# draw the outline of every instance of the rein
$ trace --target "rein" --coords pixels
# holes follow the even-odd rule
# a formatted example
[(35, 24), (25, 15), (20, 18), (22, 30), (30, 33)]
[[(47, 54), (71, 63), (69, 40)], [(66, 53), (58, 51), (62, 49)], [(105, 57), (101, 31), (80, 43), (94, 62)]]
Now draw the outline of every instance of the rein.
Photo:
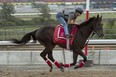
[(92, 38), (95, 33), (96, 32), (92, 31), (91, 35), (90, 35), (85, 44), (84, 47), (87, 45), (90, 39), (91, 38)]

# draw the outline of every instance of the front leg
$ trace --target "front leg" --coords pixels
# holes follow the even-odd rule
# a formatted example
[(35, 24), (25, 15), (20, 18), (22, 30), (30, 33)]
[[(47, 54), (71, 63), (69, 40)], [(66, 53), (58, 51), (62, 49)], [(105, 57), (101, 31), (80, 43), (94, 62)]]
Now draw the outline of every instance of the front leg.
[(77, 53), (73, 51), (73, 63), (67, 64), (65, 64), (61, 63), (62, 66), (66, 68), (68, 68), (75, 65), (77, 62), (78, 53)]
[(76, 65), (74, 69), (81, 68), (85, 65), (85, 63), (87, 60), (87, 58), (85, 54), (81, 51), (80, 50), (79, 55), (83, 57), (83, 61), (81, 61), (79, 65)]

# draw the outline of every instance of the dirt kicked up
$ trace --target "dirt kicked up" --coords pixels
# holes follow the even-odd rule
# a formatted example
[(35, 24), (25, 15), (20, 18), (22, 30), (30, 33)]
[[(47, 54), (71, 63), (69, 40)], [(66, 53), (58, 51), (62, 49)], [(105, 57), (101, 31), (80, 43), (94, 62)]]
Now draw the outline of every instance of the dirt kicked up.
[(55, 68), (52, 72), (49, 72), (49, 68), (47, 67), (15, 67), (17, 66), (10, 67), (0, 66), (0, 77), (116, 77), (116, 66), (97, 66), (89, 67), (85, 67), (78, 69), (74, 70), (73, 68), (67, 69), (66, 68), (64, 72), (59, 71), (61, 70)]

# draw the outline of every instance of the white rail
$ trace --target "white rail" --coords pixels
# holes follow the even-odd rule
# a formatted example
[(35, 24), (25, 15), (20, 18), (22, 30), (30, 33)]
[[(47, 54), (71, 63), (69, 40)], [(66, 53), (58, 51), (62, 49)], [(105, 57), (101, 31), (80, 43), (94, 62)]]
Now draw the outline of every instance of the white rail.
[[(17, 16), (28, 15), (34, 15), (43, 14), (41, 13), (16, 13), (11, 15)], [(91, 11), (88, 13), (116, 13), (116, 11)], [(57, 14), (54, 12), (50, 12), (50, 14)], [(85, 13), (85, 12), (84, 11), (84, 13)]]
[(89, 40), (88, 45), (116, 45), (116, 39), (103, 39), (97, 40), (99, 39), (95, 40)]

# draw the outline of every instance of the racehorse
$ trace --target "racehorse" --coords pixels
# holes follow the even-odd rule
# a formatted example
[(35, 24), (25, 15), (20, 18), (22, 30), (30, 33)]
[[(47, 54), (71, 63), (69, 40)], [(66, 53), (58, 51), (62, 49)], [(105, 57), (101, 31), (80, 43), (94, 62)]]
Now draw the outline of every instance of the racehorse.
[[(94, 33), (98, 35), (99, 37), (103, 37), (104, 36), (102, 24), (102, 16), (96, 15), (98, 16), (94, 16), (90, 18), (86, 21), (81, 23), (80, 25), (75, 25), (78, 26), (78, 30), (76, 32), (72, 45), (70, 45), (70, 49), (72, 50), (73, 54), (73, 62), (69, 64), (66, 64), (60, 63), (53, 58), (53, 51), (52, 53), (53, 48), (57, 45), (63, 48), (66, 48), (66, 45), (64, 44), (55, 43), (53, 42), (53, 38), (55, 27), (53, 26), (46, 26), (42, 28), (36, 30), (26, 34), (21, 40), (13, 39), (12, 41), (13, 43), (22, 44), (26, 44), (30, 39), (32, 35), (33, 39), (39, 41), (40, 44), (44, 45), (45, 49), (40, 53), (40, 56), (43, 58), (50, 68), (50, 72), (51, 72), (53, 68), (52, 63), (52, 62), (59, 68), (63, 71), (64, 71), (64, 68), (67, 67), (67, 68), (75, 65), (74, 69), (83, 67), (84, 66), (86, 61), (87, 61), (87, 57), (86, 56), (82, 50), (84, 48), (88, 38), (89, 38), (92, 33)], [(82, 63), (81, 61), (77, 66), (76, 62), (77, 63), (78, 54), (79, 55), (83, 58)]]

